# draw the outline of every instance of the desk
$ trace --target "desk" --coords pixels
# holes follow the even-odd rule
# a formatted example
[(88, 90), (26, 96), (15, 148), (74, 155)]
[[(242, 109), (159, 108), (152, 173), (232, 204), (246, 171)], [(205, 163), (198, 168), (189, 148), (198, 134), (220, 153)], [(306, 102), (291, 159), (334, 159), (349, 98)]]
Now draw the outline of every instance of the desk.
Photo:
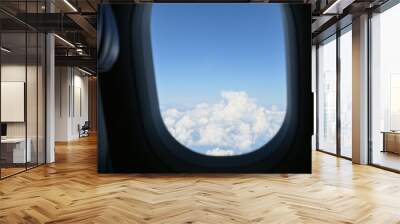
[(398, 131), (385, 131), (387, 132), (382, 132), (383, 134), (383, 152), (390, 152), (398, 154), (400, 154), (400, 132)]
[(2, 151), (1, 155), (2, 159), (6, 159), (6, 163), (11, 163), (18, 164), (22, 163), (31, 162), (31, 143), (32, 145), (31, 139), (27, 138), (26, 142), (28, 142), (25, 152), (25, 138), (7, 138), (5, 139), (1, 139)]

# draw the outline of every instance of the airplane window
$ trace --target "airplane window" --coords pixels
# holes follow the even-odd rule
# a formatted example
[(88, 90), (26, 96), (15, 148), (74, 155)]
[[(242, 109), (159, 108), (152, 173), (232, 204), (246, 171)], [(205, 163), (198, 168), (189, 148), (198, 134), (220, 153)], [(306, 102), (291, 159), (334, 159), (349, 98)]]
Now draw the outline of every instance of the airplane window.
[(287, 82), (284, 35), (281, 6), (274, 4), (262, 4), (234, 3), (166, 4), (155, 4), (152, 9), (151, 22), (151, 45), (160, 111), (165, 125), (173, 137), (188, 149), (201, 154), (212, 156), (230, 156), (246, 154), (256, 150), (268, 143), (277, 133), (282, 125), (286, 114), (287, 94)]

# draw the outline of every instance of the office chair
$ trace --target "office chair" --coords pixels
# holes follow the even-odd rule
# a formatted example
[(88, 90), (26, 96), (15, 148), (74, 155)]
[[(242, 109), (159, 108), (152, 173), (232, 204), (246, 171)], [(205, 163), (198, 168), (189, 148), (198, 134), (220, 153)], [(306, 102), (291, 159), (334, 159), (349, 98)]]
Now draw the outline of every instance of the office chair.
[(90, 136), (89, 135), (89, 130), (90, 128), (89, 121), (85, 121), (84, 125), (80, 127), (80, 125), (78, 125), (79, 134), (79, 138), (84, 137)]

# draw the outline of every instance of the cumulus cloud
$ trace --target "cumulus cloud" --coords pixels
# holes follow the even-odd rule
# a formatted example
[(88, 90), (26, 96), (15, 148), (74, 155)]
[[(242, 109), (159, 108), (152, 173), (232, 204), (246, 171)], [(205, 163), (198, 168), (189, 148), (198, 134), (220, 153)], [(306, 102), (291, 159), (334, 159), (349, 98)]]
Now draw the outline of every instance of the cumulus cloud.
[(205, 154), (211, 156), (231, 156), (235, 154), (233, 150), (225, 150), (218, 148), (214, 148), (216, 149), (208, 150), (207, 150)]
[(201, 103), (196, 105), (192, 108), (184, 110), (179, 110), (175, 108), (168, 108), (162, 111), (163, 119), (169, 131), (179, 142), (195, 151), (208, 155), (221, 156), (241, 154), (254, 150), (260, 147), (270, 140), (277, 132), (281, 126), (286, 112), (280, 111), (275, 107), (267, 108), (257, 104), (256, 100), (249, 97), (247, 93), (242, 91), (223, 91), (221, 94), (221, 100), (214, 104)]

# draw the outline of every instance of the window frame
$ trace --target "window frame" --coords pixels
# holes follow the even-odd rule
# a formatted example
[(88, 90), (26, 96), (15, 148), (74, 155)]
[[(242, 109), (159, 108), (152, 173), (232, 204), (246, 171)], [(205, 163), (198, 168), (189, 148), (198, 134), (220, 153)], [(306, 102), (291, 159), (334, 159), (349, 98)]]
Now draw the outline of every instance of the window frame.
[[(274, 138), (282, 127), (285, 119), (286, 119), (287, 114), (286, 105), (288, 96), (284, 97), (284, 103), (281, 105), (284, 105), (283, 110), (278, 111), (283, 113), (283, 119), (276, 124), (279, 124), (278, 128), (275, 129), (275, 133), (270, 137), (261, 141), (254, 147), (255, 144), (245, 150), (244, 152), (240, 150), (236, 151), (237, 148), (232, 149), (235, 153), (232, 155), (216, 155), (219, 156), (239, 156), (253, 152), (258, 150), (261, 148)], [(288, 89), (287, 82), (287, 76), (286, 72), (284, 72), (280, 74), (281, 79), (283, 76), (283, 81), (278, 83), (284, 85), (284, 89), (282, 91), (272, 92), (268, 92), (268, 88), (265, 88), (265, 94), (279, 94), (283, 93), (285, 94), (288, 92), (287, 87)], [(195, 147), (189, 145), (191, 144), (186, 144), (178, 139), (173, 133), (174, 132), (170, 132), (173, 138), (176, 138), (180, 144), (181, 145), (187, 149), (194, 151), (195, 153), (202, 154), (208, 156), (216, 156), (214, 155), (209, 155), (205, 152), (201, 152), (197, 151)], [(153, 69), (151, 73), (153, 73), (155, 78), (155, 85), (156, 87), (160, 87), (160, 78), (157, 76), (162, 76), (156, 73), (161, 73), (155, 67), (154, 60), (155, 59), (151, 56), (153, 63)], [(283, 21), (278, 19), (282, 19), (283, 14), (281, 8), (278, 4), (277, 10), (281, 15), (277, 16), (278, 21), (283, 23)], [(151, 46), (146, 48), (145, 52), (150, 47), (153, 54), (158, 51), (156, 49)], [(225, 20), (225, 25), (229, 26), (234, 24), (235, 22), (236, 21), (232, 21), (226, 22)], [(150, 13), (149, 13), (151, 18), (148, 20), (153, 20), (154, 14), (155, 13), (152, 9)], [(154, 34), (151, 34), (151, 31), (150, 31), (150, 35), (148, 35), (150, 40), (154, 41)], [(161, 114), (163, 114), (163, 108), (162, 104), (159, 103), (159, 107), (161, 111)], [(165, 117), (161, 116), (163, 117), (163, 122), (168, 130), (169, 127), (170, 128), (165, 122)], [(149, 24), (150, 30), (151, 30), (156, 31), (152, 26), (155, 24)], [(191, 5), (187, 3), (185, 4), (177, 4), (184, 7)], [(286, 48), (286, 45), (283, 38), (282, 37), (283, 43), (282, 41), (283, 48)], [(238, 44), (242, 44), (244, 42), (242, 41), (237, 41), (234, 43)], [(284, 68), (285, 71), (286, 69), (287, 65), (284, 65), (279, 68)], [(247, 8), (248, 4), (240, 4), (241, 7), (242, 5)], [(156, 61), (161, 61), (166, 57), (162, 57), (162, 59), (160, 58)], [(212, 21), (207, 21), (209, 26), (210, 25), (212, 24)], [(286, 62), (285, 60), (285, 56), (281, 57), (284, 62)], [(264, 65), (265, 66), (263, 66), (260, 65), (262, 69), (263, 67), (267, 69), (269, 68)], [(164, 86), (170, 83), (169, 81), (165, 82)], [(212, 3), (207, 3), (209, 4), (205, 4), (208, 6), (212, 5)], [(230, 150), (230, 148), (225, 148), (222, 150)], [(169, 51), (173, 51), (174, 47), (172, 47)], [(190, 73), (190, 69), (188, 69), (186, 73)], [(179, 27), (179, 23), (174, 25)], [(158, 102), (162, 101), (159, 97)], [(194, 32), (194, 35), (197, 35), (197, 32)], [(263, 52), (264, 54), (268, 54), (268, 52)], [(169, 4), (173, 7), (174, 4)], [(197, 6), (202, 7), (202, 4)], [(266, 131), (263, 134), (267, 135)], [(239, 4), (234, 5), (238, 7)], [(156, 88), (157, 93), (159, 89)], [(230, 3), (231, 6), (234, 3)], [(153, 45), (153, 43), (150, 43), (150, 45)], [(156, 95), (160, 96), (160, 93)], [(172, 103), (173, 106), (176, 103)], [(148, 32), (147, 29), (146, 27), (146, 32)], [(240, 91), (238, 90), (232, 90), (235, 91)], [(245, 78), (249, 79), (247, 76)], [(181, 113), (182, 111), (178, 109)], [(186, 110), (183, 110), (183, 114), (184, 112)], [(257, 5), (261, 5), (263, 4), (259, 4)], [(183, 11), (185, 10), (181, 10), (179, 11)], [(242, 58), (244, 57), (246, 56), (242, 56)], [(265, 70), (263, 71), (267, 71), (269, 70)], [(220, 145), (219, 147), (216, 148), (220, 148)], [(210, 150), (213, 149), (212, 147)], [(157, 72), (154, 71), (157, 70)], [(222, 38), (217, 38), (220, 39)], [(219, 41), (222, 42), (224, 41)], [(212, 124), (214, 123), (209, 123)]]
[[(340, 41), (342, 35), (348, 32), (352, 32), (352, 22), (345, 25), (339, 29), (339, 28), (333, 33), (318, 41), (316, 45), (316, 84), (317, 88), (316, 94), (317, 98), (316, 99), (316, 119), (317, 125), (316, 123), (317, 128), (316, 133), (316, 151), (322, 152), (328, 154), (349, 160), (352, 160), (352, 158), (342, 155), (341, 150), (341, 120), (340, 116), (341, 110), (340, 106), (341, 102), (341, 92), (340, 88), (341, 82), (340, 51)], [(332, 41), (336, 41), (336, 151), (333, 153), (320, 148), (319, 137), (320, 132), (319, 127), (320, 118), (319, 117), (320, 104), (319, 93), (320, 76), (319, 71), (319, 48), (321, 43), (326, 43)]]
[[(287, 82), (288, 96), (286, 118), (280, 131), (269, 143), (260, 149), (244, 155), (225, 157), (213, 157), (200, 154), (184, 147), (170, 134), (163, 122), (159, 106), (153, 64), (151, 56), (152, 52), (150, 34), (151, 4), (112, 4), (111, 8), (119, 31), (124, 31), (123, 35), (119, 35), (119, 56), (109, 69), (100, 71), (98, 75), (98, 172), (103, 173), (127, 172), (144, 173), (172, 173), (180, 172), (203, 173), (311, 173), (311, 139), (313, 132), (313, 95), (311, 87), (311, 16), (310, 5), (284, 4), (285, 11), (284, 22), (288, 24), (288, 32), (286, 36), (287, 50), (286, 56), (288, 77)], [(98, 32), (99, 50), (111, 43), (112, 47), (116, 47), (117, 42), (109, 41), (113, 38)], [(100, 51), (98, 55), (98, 63), (102, 63), (102, 58), (106, 52)], [(106, 7), (111, 7), (108, 3), (99, 6), (100, 13)], [(99, 22), (97, 26), (107, 26), (107, 24)]]
[[(182, 164), (189, 163), (194, 165), (199, 168), (209, 170), (214, 170), (220, 168), (238, 168), (248, 165), (262, 162), (266, 166), (272, 167), (277, 164), (273, 161), (278, 161), (284, 157), (288, 152), (290, 148), (290, 142), (294, 141), (297, 126), (299, 121), (298, 108), (300, 105), (300, 100), (297, 93), (299, 91), (297, 83), (299, 80), (294, 68), (300, 65), (293, 66), (293, 62), (298, 62), (295, 58), (298, 54), (296, 47), (292, 47), (295, 42), (289, 38), (286, 38), (286, 57), (292, 62), (287, 64), (287, 106), (285, 118), (280, 129), (270, 141), (257, 150), (245, 154), (239, 155), (219, 157), (214, 157), (197, 153), (178, 142), (167, 129), (162, 118), (158, 100), (155, 75), (153, 66), (150, 30), (151, 5), (144, 5), (136, 10), (143, 10), (140, 14), (142, 18), (135, 18), (132, 22), (141, 29), (142, 39), (135, 41), (133, 52), (140, 51), (146, 60), (136, 64), (139, 72), (144, 71), (145, 75), (139, 77), (138, 81), (140, 86), (146, 86), (146, 88), (139, 89), (139, 94), (142, 98), (142, 102), (151, 102), (142, 105), (141, 109), (144, 116), (145, 126), (145, 130), (151, 138), (150, 143), (160, 157), (167, 158), (171, 161), (182, 161), (177, 163), (173, 163), (173, 169), (181, 170), (183, 168), (187, 171), (187, 167), (181, 167)], [(283, 22), (292, 27), (292, 18), (285, 18)], [(295, 30), (286, 27), (287, 36), (294, 36), (293, 31)], [(290, 9), (286, 9), (288, 14)]]
[(396, 169), (383, 165), (374, 162), (374, 158), (373, 129), (372, 123), (373, 117), (372, 109), (373, 107), (373, 93), (374, 91), (372, 86), (373, 70), (372, 59), (373, 61), (373, 52), (372, 48), (373, 44), (373, 36), (372, 31), (373, 33), (372, 21), (374, 17), (374, 14), (380, 14), (400, 4), (399, 0), (388, 0), (383, 4), (373, 9), (368, 11), (368, 29), (367, 33), (368, 43), (368, 62), (367, 64), (368, 68), (367, 72), (368, 72), (368, 114), (368, 123), (367, 127), (368, 131), (368, 165), (400, 174), (400, 170)]

